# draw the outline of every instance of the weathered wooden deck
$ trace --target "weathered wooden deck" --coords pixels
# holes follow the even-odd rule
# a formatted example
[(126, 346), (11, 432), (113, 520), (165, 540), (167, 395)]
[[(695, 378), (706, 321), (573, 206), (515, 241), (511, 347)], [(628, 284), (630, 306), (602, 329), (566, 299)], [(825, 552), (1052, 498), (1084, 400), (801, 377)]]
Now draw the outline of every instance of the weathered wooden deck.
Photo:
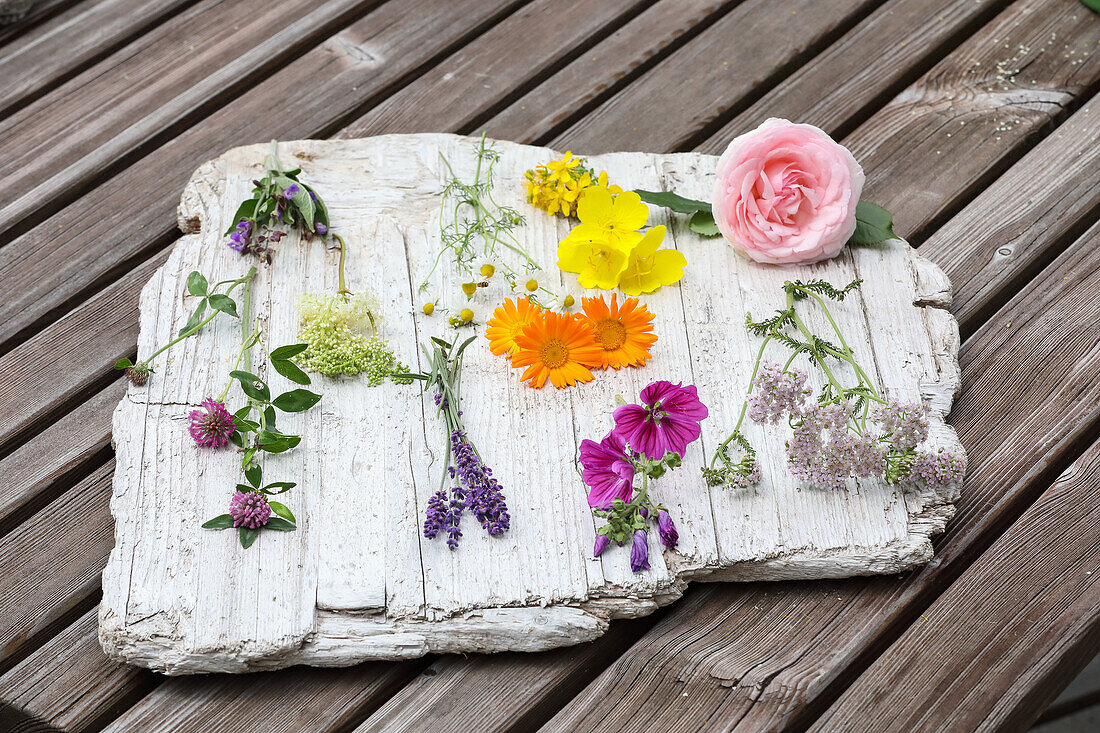
[[(1100, 281), (1100, 16), (1073, 0), (333, 0), (294, 4), (243, 0), (39, 0), (28, 20), (0, 34), (0, 730), (234, 731), (513, 730), (1016, 730), (1028, 727), (1100, 648)], [(958, 509), (930, 565), (907, 576), (834, 582), (693, 586), (680, 602), (645, 620), (613, 623), (609, 634), (590, 644), (536, 655), (448, 656), (354, 668), (170, 679), (106, 661), (95, 634), (100, 575), (112, 544), (110, 416), (124, 389), (111, 363), (136, 351), (138, 291), (177, 239), (175, 202), (193, 168), (232, 146), (269, 140), (429, 131), (472, 132), (588, 153), (621, 150), (719, 152), (731, 137), (772, 115), (819, 124), (851, 148), (869, 175), (865, 197), (894, 211), (897, 231), (950, 274), (962, 336), (963, 387), (950, 418), (969, 454), (971, 470)]]

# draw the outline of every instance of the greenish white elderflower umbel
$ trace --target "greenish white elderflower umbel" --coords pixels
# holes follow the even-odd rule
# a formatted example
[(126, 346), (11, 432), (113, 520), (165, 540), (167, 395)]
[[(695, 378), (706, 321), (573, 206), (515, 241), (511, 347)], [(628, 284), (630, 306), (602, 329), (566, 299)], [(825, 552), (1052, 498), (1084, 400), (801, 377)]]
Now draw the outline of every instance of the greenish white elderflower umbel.
[(399, 362), (387, 342), (376, 332), (381, 323), (376, 299), (366, 291), (354, 294), (329, 296), (314, 294), (303, 295), (299, 305), (300, 326), (299, 339), (310, 345), (297, 359), (299, 365), (307, 371), (319, 373), (327, 376), (364, 374), (370, 386), (378, 386), (388, 377), (399, 383), (408, 383), (408, 379), (394, 376), (409, 371), (408, 367)]

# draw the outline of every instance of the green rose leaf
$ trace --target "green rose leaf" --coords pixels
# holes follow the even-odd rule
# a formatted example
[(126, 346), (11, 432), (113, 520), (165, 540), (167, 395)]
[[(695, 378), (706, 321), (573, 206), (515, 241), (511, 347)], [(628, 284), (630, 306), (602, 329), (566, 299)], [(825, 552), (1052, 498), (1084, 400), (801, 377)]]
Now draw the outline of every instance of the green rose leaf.
[(255, 541), (259, 535), (259, 530), (241, 527), (239, 530), (239, 538), (241, 546), (246, 549), (250, 547)]
[(295, 524), (281, 517), (270, 517), (265, 527), (267, 529), (281, 531), (293, 531), (297, 528)]
[(202, 524), (202, 528), (219, 530), (222, 529), (228, 529), (233, 527), (233, 519), (231, 515), (227, 514), (223, 514), (209, 520)]
[(251, 198), (242, 202), (232, 220), (230, 226), (225, 233), (225, 237), (233, 232), (241, 221), (247, 219), (252, 219), (256, 213), (257, 203), (256, 198)]
[(133, 364), (129, 358), (124, 357), (115, 362), (114, 369), (123, 370), (133, 366)]
[(296, 522), (296, 519), (290, 509), (280, 502), (274, 501), (270, 501), (269, 504), (273, 512), (279, 516), (284, 518), (290, 522)]
[(705, 237), (712, 237), (719, 236), (721, 233), (710, 210), (700, 210), (692, 214), (689, 220), (689, 227), (692, 231)]
[(866, 201), (859, 201), (856, 208), (856, 229), (847, 244), (851, 246), (865, 246), (876, 245), (887, 240), (898, 238), (892, 228), (892, 215), (886, 209)]
[(228, 296), (223, 294), (214, 294), (209, 296), (208, 300), (211, 307), (235, 318), (239, 318), (236, 308), (236, 304), (234, 300)]
[(236, 370), (229, 373), (231, 377), (238, 380), (242, 390), (250, 398), (265, 402), (270, 401), (270, 390), (266, 383), (257, 376), (245, 371)]
[(321, 395), (312, 392), (304, 389), (297, 389), (282, 394), (276, 397), (272, 402), (275, 407), (285, 412), (300, 412), (308, 409), (314, 405), (321, 399)]
[(271, 363), (274, 369), (280, 374), (290, 380), (298, 384), (307, 385), (311, 383), (310, 377), (292, 361), (283, 359), (277, 359), (272, 356)]
[(197, 327), (202, 319), (207, 306), (207, 298), (203, 297), (198, 303), (194, 311), (188, 321), (179, 331), (177, 335), (180, 336)]
[(279, 347), (273, 350), (270, 354), (270, 359), (286, 360), (290, 359), (305, 351), (309, 347), (309, 343), (297, 343)]
[(703, 201), (689, 199), (670, 192), (656, 192), (641, 190), (635, 190), (643, 202), (668, 208), (678, 213), (691, 214), (702, 211), (711, 212), (711, 204)]
[(246, 478), (253, 487), (259, 487), (262, 479), (262, 467), (258, 464), (254, 464), (245, 469), (245, 474)]
[(208, 281), (199, 271), (193, 271), (188, 275), (186, 286), (188, 293), (195, 296), (206, 296), (208, 288)]

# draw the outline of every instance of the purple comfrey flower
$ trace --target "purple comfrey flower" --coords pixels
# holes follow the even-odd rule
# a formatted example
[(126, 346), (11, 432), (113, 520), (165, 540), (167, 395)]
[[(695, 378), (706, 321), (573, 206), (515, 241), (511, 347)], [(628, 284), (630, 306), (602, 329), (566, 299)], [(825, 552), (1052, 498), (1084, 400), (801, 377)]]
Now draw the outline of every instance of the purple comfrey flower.
[(677, 545), (679, 536), (671, 517), (667, 511), (663, 509), (658, 509), (658, 520), (659, 537), (662, 544), (670, 549), (674, 549)]
[(282, 193), (283, 199), (290, 199), (302, 190), (298, 184), (294, 183), (287, 187)]
[(632, 571), (636, 573), (650, 568), (649, 561), (649, 556), (646, 530), (639, 529), (634, 532), (630, 561)]
[(927, 438), (929, 425), (927, 415), (927, 410), (923, 405), (911, 403), (905, 404), (892, 399), (887, 405), (877, 408), (873, 414), (873, 418), (896, 448), (902, 451), (914, 448)]
[(239, 222), (234, 230), (229, 236), (228, 246), (241, 254), (246, 251), (250, 245), (254, 227), (253, 221), (245, 219)]
[(314, 223), (314, 228), (317, 234), (321, 236), (325, 236), (328, 231), (328, 227), (323, 223), (318, 221)]
[(579, 449), (579, 460), (582, 466), (582, 479), (589, 488), (588, 502), (590, 507), (607, 509), (611, 507), (616, 497), (628, 503), (632, 495), (635, 469), (626, 452), (626, 445), (622, 438), (612, 430), (600, 443), (587, 439), (583, 440)]
[(233, 520), (233, 527), (243, 527), (249, 529), (257, 529), (267, 524), (271, 514), (271, 508), (264, 496), (256, 492), (251, 491), (247, 492), (237, 491), (231, 499), (229, 513)]
[(656, 381), (643, 389), (640, 396), (644, 405), (628, 404), (617, 408), (614, 413), (615, 427), (614, 432), (634, 450), (653, 460), (661, 460), (667, 452), (683, 454), (689, 444), (699, 438), (701, 431), (700, 422), (708, 416), (708, 408), (699, 400), (695, 385), (684, 386), (666, 381)]
[(748, 396), (749, 416), (754, 422), (773, 423), (777, 422), (787, 413), (794, 415), (800, 414), (804, 399), (812, 392), (805, 384), (807, 377), (806, 373), (800, 370), (785, 371), (777, 362), (763, 361), (753, 384), (753, 392)]
[(961, 457), (946, 451), (942, 447), (935, 453), (921, 451), (916, 454), (908, 477), (910, 483), (922, 482), (930, 488), (941, 488), (960, 482), (964, 477), (966, 470), (966, 461)]
[(610, 543), (610, 539), (605, 535), (597, 535), (594, 545), (593, 556), (597, 558), (603, 553)]
[(222, 402), (207, 398), (202, 402), (204, 409), (196, 409), (190, 412), (189, 416), (190, 420), (189, 431), (196, 444), (201, 447), (221, 448), (229, 443), (230, 438), (236, 430), (234, 419)]

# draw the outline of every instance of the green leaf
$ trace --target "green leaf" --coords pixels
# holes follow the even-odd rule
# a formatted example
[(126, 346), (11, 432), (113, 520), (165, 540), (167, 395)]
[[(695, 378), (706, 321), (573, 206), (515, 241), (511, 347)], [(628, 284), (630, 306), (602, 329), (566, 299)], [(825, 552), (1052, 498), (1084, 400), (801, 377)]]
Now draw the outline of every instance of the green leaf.
[(241, 546), (246, 549), (250, 547), (255, 541), (259, 535), (259, 530), (240, 527), (239, 530), (239, 538)]
[(315, 212), (314, 223), (320, 222), (329, 227), (329, 213), (322, 199), (312, 187), (302, 184), (308, 192), (310, 192), (317, 198), (313, 201), (316, 210)]
[(233, 527), (233, 517), (229, 514), (223, 514), (207, 521), (200, 526), (206, 529), (214, 529), (218, 530), (223, 529), (228, 529)]
[(276, 420), (277, 414), (274, 408), (269, 405), (264, 410), (264, 415), (267, 427), (268, 430), (276, 432)]
[(228, 296), (223, 294), (212, 294), (208, 299), (211, 307), (235, 318), (239, 318), (236, 308), (236, 304), (234, 300)]
[(281, 531), (293, 531), (297, 528), (295, 524), (280, 517), (270, 517), (265, 527), (267, 529)]
[(297, 446), (301, 441), (301, 437), (294, 435), (285, 435), (268, 431), (263, 431), (257, 435), (257, 440), (262, 450), (272, 453), (281, 453)]
[(1100, 13), (1100, 0), (1081, 0), (1084, 5), (1094, 11)]
[(280, 502), (274, 501), (270, 501), (269, 504), (273, 512), (279, 516), (284, 518), (290, 522), (296, 522), (296, 519), (290, 509)]
[[(307, 190), (302, 185), (298, 184), (296, 193), (294, 193), (290, 200), (291, 204), (301, 213), (303, 225), (311, 231), (314, 231), (315, 209), (314, 203)], [(298, 182), (284, 176), (276, 176), (274, 180), (279, 187), (281, 192), (282, 191)]]
[(700, 210), (693, 213), (689, 220), (689, 228), (694, 232), (702, 236), (709, 237), (719, 236), (721, 233), (715, 221), (712, 213), (708, 210), (706, 211)]
[(280, 374), (290, 380), (298, 384), (307, 385), (311, 383), (310, 377), (293, 362), (285, 359), (277, 359), (272, 356), (271, 363), (274, 369)]
[(114, 369), (124, 370), (134, 365), (129, 358), (124, 357), (115, 362)]
[(193, 271), (188, 275), (186, 286), (188, 293), (195, 296), (206, 296), (208, 288), (208, 281), (202, 274), (197, 271)]
[(689, 199), (670, 192), (654, 192), (642, 190), (635, 190), (643, 202), (668, 208), (678, 213), (691, 214), (701, 211), (711, 212), (711, 204), (701, 201)]
[(246, 405), (233, 413), (234, 421), (239, 425), (240, 420), (246, 420), (252, 409), (251, 405)]
[(266, 221), (270, 218), (274, 211), (276, 206), (275, 199), (272, 197), (268, 197), (258, 204), (255, 217), (257, 221)]
[(242, 434), (239, 430), (233, 432), (230, 436), (230, 441), (239, 448), (244, 448), (244, 439)]
[(202, 298), (198, 303), (195, 310), (185, 325), (180, 330), (177, 335), (181, 336), (191, 330), (198, 326), (205, 312), (207, 305), (207, 298)]
[(236, 490), (241, 492), (248, 493), (253, 491), (253, 487), (249, 486), (250, 485), (238, 483), (236, 486)]
[(856, 208), (856, 229), (847, 244), (851, 246), (865, 246), (876, 245), (887, 240), (897, 238), (892, 228), (892, 215), (886, 209), (866, 201), (859, 201)]
[(230, 377), (237, 379), (239, 382), (242, 390), (249, 397), (264, 402), (268, 402), (271, 396), (270, 389), (265, 382), (255, 375), (244, 371), (235, 370), (230, 373)]
[(275, 407), (285, 412), (300, 412), (308, 409), (314, 405), (321, 399), (321, 395), (312, 392), (304, 389), (297, 389), (282, 394), (276, 397), (272, 402)]
[(262, 467), (258, 464), (254, 464), (244, 470), (246, 478), (253, 487), (259, 487), (262, 479)]
[(257, 431), (259, 427), (258, 423), (244, 418), (234, 418), (235, 424), (239, 432), (244, 433)]
[(296, 181), (297, 181), (297, 177), (301, 172), (301, 167), (283, 172), (283, 175)]
[(298, 355), (308, 349), (309, 343), (297, 343), (279, 347), (273, 350), (270, 354), (270, 358), (274, 360), (288, 360)]
[(296, 482), (287, 482), (273, 482), (266, 485), (261, 489), (262, 492), (269, 495), (275, 495), (287, 492), (288, 491), (296, 486)]
[(411, 379), (427, 381), (430, 381), (430, 376), (422, 373), (393, 373), (389, 375), (393, 379)]
[(225, 237), (233, 232), (241, 221), (247, 219), (251, 219), (255, 214), (257, 206), (257, 200), (254, 198), (250, 198), (241, 203), (231, 222), (230, 226), (225, 233)]

